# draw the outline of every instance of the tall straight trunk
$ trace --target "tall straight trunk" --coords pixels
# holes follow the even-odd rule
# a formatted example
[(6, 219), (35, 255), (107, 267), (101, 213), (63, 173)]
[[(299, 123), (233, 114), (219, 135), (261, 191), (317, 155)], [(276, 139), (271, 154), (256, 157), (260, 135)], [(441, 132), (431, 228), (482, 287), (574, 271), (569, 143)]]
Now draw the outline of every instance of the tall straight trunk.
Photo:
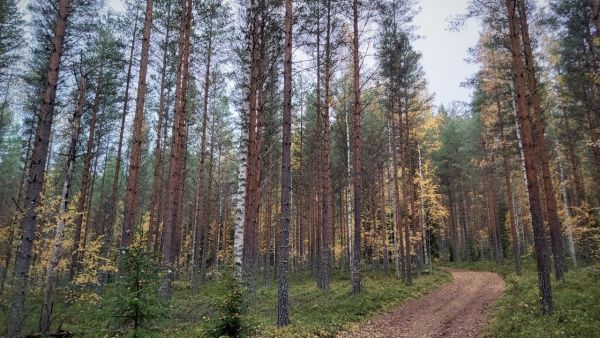
[(206, 262), (208, 258), (208, 239), (210, 235), (210, 229), (209, 225), (211, 205), (212, 188), (214, 163), (215, 125), (216, 118), (213, 117), (211, 125), (211, 140), (210, 151), (208, 155), (209, 159), (209, 169), (207, 177), (210, 178), (206, 192), (205, 192), (207, 197), (204, 209), (200, 211), (205, 213), (203, 217), (205, 223), (202, 227), (202, 246), (201, 251), (202, 253), (200, 263), (200, 281), (204, 284), (205, 278)]
[(171, 298), (171, 284), (176, 256), (176, 251), (173, 245), (177, 237), (178, 224), (181, 220), (180, 215), (180, 207), (182, 190), (184, 179), (185, 143), (187, 134), (186, 123), (186, 111), (189, 62), (189, 58), (192, 12), (192, 0), (181, 0), (182, 12), (183, 14), (180, 25), (179, 52), (176, 76), (175, 110), (173, 122), (171, 153), (169, 162), (168, 197), (162, 234), (163, 241), (162, 246), (163, 255), (162, 262), (163, 267), (169, 269), (169, 273), (164, 277), (161, 293), (164, 298)]
[(520, 243), (516, 223), (515, 216), (513, 195), (510, 174), (510, 169), (509, 156), (504, 133), (504, 122), (501, 109), (500, 101), (497, 99), (496, 105), (499, 122), (500, 136), (500, 141), (502, 149), (503, 170), (505, 183), (505, 189), (507, 198), (507, 202), (509, 210), (509, 216), (511, 228), (511, 235), (513, 243), (513, 253), (515, 265), (515, 270), (517, 275), (521, 275), (520, 252)]
[(292, 37), (293, 15), (292, 0), (286, 0), (285, 5), (285, 13), (284, 28), (285, 32), (284, 53), (284, 90), (282, 132), (282, 162), (281, 185), (281, 222), (279, 238), (279, 252), (277, 261), (278, 291), (277, 322), (278, 326), (288, 326), (289, 320), (288, 281), (289, 237), (291, 210), (290, 198), (291, 192), (291, 127), (292, 119), (291, 115), (292, 111)]
[[(376, 230), (378, 226), (377, 221), (377, 214), (376, 193), (376, 185), (371, 185), (373, 186), (368, 187), (367, 191), (369, 202), (369, 209), (371, 221), (371, 228), (368, 234), (365, 233), (365, 239), (363, 243), (366, 250), (365, 254), (367, 257), (367, 262), (377, 268), (377, 263), (379, 262), (373, 260), (374, 253), (378, 251), (377, 244), (377, 232)], [(370, 237), (371, 242), (367, 241)], [(376, 178), (374, 181), (376, 182)]]
[(326, 16), (325, 57), (324, 82), (325, 98), (324, 107), (322, 107), (322, 136), (321, 159), (321, 176), (322, 184), (321, 197), (322, 201), (321, 238), (321, 259), (319, 288), (329, 290), (330, 278), (330, 271), (331, 263), (330, 258), (331, 254), (330, 231), (331, 226), (330, 221), (331, 191), (330, 168), (331, 166), (329, 156), (329, 121), (330, 87), (330, 68), (331, 58), (330, 53), (331, 9), (330, 0), (327, 1)]
[(456, 262), (460, 260), (459, 256), (458, 243), (458, 232), (456, 218), (456, 205), (452, 185), (448, 194), (449, 207), (450, 227), (450, 237), (452, 244), (452, 261)]
[(249, 88), (249, 111), (248, 156), (247, 187), (245, 198), (244, 230), (243, 261), (243, 278), (251, 291), (255, 291), (258, 268), (258, 225), (257, 221), (260, 195), (259, 188), (261, 172), (260, 173), (261, 131), (263, 88), (263, 60), (264, 55), (262, 27), (264, 23), (262, 16), (264, 8), (262, 2), (251, 7), (252, 23), (250, 34), (251, 44), (251, 61), (250, 65), (251, 73)]
[[(409, 128), (408, 115), (408, 104), (406, 101), (403, 107), (399, 107), (399, 128), (400, 150), (400, 157), (402, 161), (401, 167), (403, 183), (402, 186), (402, 205), (403, 213), (404, 247), (405, 250), (404, 255), (404, 275), (406, 284), (409, 285), (412, 283), (412, 256), (411, 249), (412, 243), (410, 233), (410, 226), (408, 218), (409, 214), (408, 205), (410, 180), (407, 168), (408, 164), (407, 157), (409, 136), (408, 132)], [(403, 114), (406, 120), (403, 125)]]
[(311, 195), (315, 204), (313, 222), (313, 238), (314, 238), (312, 250), (313, 251), (311, 264), (313, 272), (317, 280), (318, 287), (322, 289), (322, 283), (321, 268), (323, 263), (321, 259), (321, 255), (323, 250), (322, 240), (322, 196), (323, 180), (322, 173), (323, 141), (322, 134), (323, 130), (322, 126), (323, 122), (322, 110), (321, 77), (321, 18), (321, 3), (317, 1), (316, 18), (317, 16), (315, 31), (316, 29), (316, 77), (315, 100), (316, 120), (313, 137), (316, 149), (312, 156), (311, 167), (313, 180), (312, 182), (314, 195)]
[(506, 0), (510, 42), (512, 55), (513, 69), (518, 106), (519, 126), (521, 133), (521, 141), (523, 146), (527, 180), (528, 184), (529, 200), (536, 253), (536, 261), (538, 273), (538, 285), (540, 293), (541, 308), (542, 314), (548, 314), (553, 311), (552, 292), (550, 281), (550, 273), (549, 260), (544, 226), (542, 216), (542, 209), (539, 189), (539, 185), (535, 163), (536, 159), (533, 136), (532, 121), (528, 105), (528, 97), (525, 79), (525, 73), (521, 53), (521, 48), (518, 33), (518, 20), (516, 16), (516, 0)]
[(359, 29), (358, 25), (359, 13), (359, 0), (353, 0), (353, 81), (354, 102), (353, 115), (353, 137), (354, 159), (353, 163), (354, 175), (354, 240), (353, 247), (354, 249), (352, 257), (353, 263), (351, 272), (352, 294), (358, 294), (361, 290), (360, 255), (361, 250), (362, 194), (362, 187), (361, 176), (362, 172), (361, 161), (361, 102), (360, 93), (361, 95), (360, 80)]
[[(114, 224), (116, 219), (117, 207), (117, 203), (120, 181), (122, 154), (126, 121), (126, 117), (128, 113), (129, 105), (129, 93), (131, 82), (133, 61), (138, 20), (137, 19), (137, 7), (134, 21), (135, 21), (132, 33), (127, 70), (123, 103), (119, 135), (117, 147), (117, 152), (110, 201), (106, 213), (108, 213), (108, 217), (105, 223), (105, 236), (102, 251), (102, 256), (105, 260), (108, 257), (114, 234)], [(108, 275), (102, 272), (100, 278), (102, 282), (106, 283)]]
[[(418, 205), (419, 200), (417, 191), (418, 187), (416, 183), (416, 157), (415, 144), (413, 141), (413, 146), (410, 152), (410, 172), (409, 179), (411, 191), (411, 220), (413, 225), (412, 232), (416, 240), (415, 247), (416, 262), (417, 274), (424, 269), (424, 256), (422, 243), (423, 239), (420, 235), (421, 233), (421, 224), (420, 213)], [(408, 120), (407, 125), (408, 127)]]
[[(216, 205), (214, 211), (213, 231), (212, 234), (210, 263), (211, 261), (211, 270), (215, 272), (218, 268), (219, 262), (218, 252), (219, 244), (222, 240), (220, 234), (223, 222), (225, 211), (226, 190), (224, 186), (223, 173), (221, 162), (221, 153), (222, 155), (221, 145), (218, 145), (217, 167), (218, 175), (216, 182), (218, 183), (218, 189)], [(213, 143), (216, 143), (213, 132)]]
[(540, 165), (546, 209), (546, 214), (548, 218), (555, 271), (555, 276), (557, 280), (564, 280), (564, 274), (567, 270), (564, 248), (564, 243), (558, 211), (546, 148), (544, 133), (544, 124), (540, 99), (537, 88), (537, 82), (531, 42), (529, 35), (527, 16), (525, 5), (525, 0), (517, 1), (520, 23), (521, 36), (523, 43), (525, 59), (525, 64), (529, 90), (533, 107), (533, 114), (532, 123), (535, 139), (534, 144)]
[(225, 190), (223, 199), (222, 220), (222, 234), (223, 232), (222, 239), (222, 260), (225, 265), (229, 265), (229, 244), (230, 238), (229, 221), (230, 209), (229, 211), (230, 205), (230, 185), (226, 183)]
[(402, 231), (402, 222), (400, 198), (400, 184), (398, 174), (398, 159), (396, 139), (397, 140), (395, 120), (392, 112), (389, 120), (390, 122), (390, 145), (392, 156), (392, 175), (394, 187), (393, 191), (394, 211), (394, 221), (395, 219), (394, 229), (396, 236), (397, 247), (395, 248), (397, 257), (397, 265), (400, 265), (398, 261), (401, 261), (400, 270), (397, 269), (398, 276), (404, 276), (406, 269), (406, 262), (404, 258), (404, 247)]
[[(567, 225), (566, 229), (568, 248), (572, 263), (574, 268), (577, 268), (577, 260), (576, 255), (575, 242), (573, 232), (573, 224), (572, 217), (573, 217), (571, 209), (569, 205), (569, 195), (566, 188), (565, 179), (566, 179), (562, 162), (559, 160), (558, 164), (559, 176), (559, 186), (561, 187), (561, 191), (563, 206), (565, 213), (566, 217), (568, 217)], [(557, 141), (556, 144), (556, 150), (560, 157), (560, 149)]]
[(352, 210), (353, 198), (352, 185), (350, 181), (352, 176), (351, 171), (351, 153), (350, 130), (350, 125), (347, 111), (344, 115), (345, 120), (346, 134), (346, 161), (347, 165), (346, 172), (346, 186), (346, 215), (347, 237), (347, 250), (349, 265), (349, 270), (352, 271), (353, 258), (353, 245), (352, 226), (353, 214)]
[[(248, 126), (246, 122), (242, 122), (243, 124), (240, 129), (240, 149), (238, 155), (238, 176), (237, 181), (238, 185), (235, 198), (236, 207), (235, 212), (233, 254), (236, 278), (241, 280), (242, 274), (243, 251), (244, 237), (245, 199), (247, 180), (247, 162), (248, 158), (247, 154), (248, 132)], [(241, 118), (245, 121), (245, 116)]]
[[(204, 173), (205, 169), (206, 149), (206, 129), (208, 121), (208, 99), (210, 88), (211, 55), (212, 53), (212, 37), (209, 38), (206, 63), (205, 68), (205, 74), (203, 90), (203, 110), (200, 136), (201, 140), (199, 149), (200, 153), (198, 180), (198, 188), (196, 200), (196, 205), (194, 211), (193, 230), (196, 235), (196, 239), (194, 243), (192, 257), (198, 257), (200, 253), (200, 239), (199, 235), (206, 222), (205, 215), (206, 215), (204, 198), (206, 194), (204, 185), (205, 183), (205, 177)], [(196, 273), (198, 265), (196, 261), (192, 261), (192, 285), (194, 289), (197, 287), (197, 278)]]
[(71, 183), (73, 178), (76, 158), (77, 145), (81, 127), (81, 118), (83, 113), (87, 83), (87, 78), (83, 75), (78, 82), (78, 95), (76, 109), (73, 115), (70, 144), (68, 149), (67, 170), (64, 178), (58, 214), (59, 218), (54, 234), (52, 253), (46, 268), (45, 286), (44, 295), (40, 319), (38, 328), (40, 332), (48, 332), (51, 324), (51, 318), (54, 301), (55, 291), (58, 280), (57, 271), (58, 265), (63, 253), (64, 230), (68, 221), (67, 219), (68, 207), (70, 200)]
[(462, 226), (462, 234), (463, 248), (464, 256), (467, 262), (471, 263), (472, 259), (471, 254), (470, 235), (468, 223), (468, 219), (467, 194), (465, 190), (465, 187), (461, 185), (459, 205), (460, 218), (460, 222)]
[(242, 280), (243, 264), (243, 256), (245, 237), (245, 231), (244, 226), (246, 210), (245, 203), (247, 193), (249, 156), (248, 152), (249, 146), (251, 95), (252, 90), (251, 86), (253, 77), (253, 68), (252, 64), (253, 54), (253, 47), (252, 32), (254, 25), (253, 17), (256, 5), (254, 0), (246, 0), (246, 18), (245, 49), (241, 59), (244, 75), (244, 79), (242, 96), (244, 100), (243, 106), (240, 114), (241, 118), (240, 139), (238, 159), (238, 170), (235, 219), (234, 232), (234, 246), (233, 250), (235, 273), (237, 280)]
[(384, 165), (380, 165), (379, 171), (380, 189), (380, 196), (379, 207), (381, 223), (381, 235), (383, 254), (383, 259), (384, 271), (387, 275), (389, 268), (389, 258), (388, 243), (387, 226), (385, 206), (385, 184)]
[[(574, 185), (574, 192), (572, 197), (572, 201), (575, 206), (580, 207), (585, 199), (585, 191), (581, 169), (580, 161), (577, 155), (575, 148), (574, 140), (572, 138), (568, 138), (565, 143), (566, 148), (566, 152), (565, 154), (569, 163), (569, 176), (571, 176), (573, 187)], [(567, 116), (564, 119), (566, 134), (570, 135), (574, 132), (570, 126)]]
[(38, 123), (26, 182), (25, 206), (24, 215), (21, 222), (22, 230), (21, 234), (22, 238), (16, 258), (14, 271), (15, 276), (11, 301), (9, 318), (7, 322), (7, 337), (20, 337), (23, 320), (25, 300), (27, 291), (30, 267), (33, 254), (33, 244), (35, 239), (36, 225), (36, 209), (39, 205), (40, 197), (44, 182), (46, 162), (49, 151), (49, 143), (54, 115), (54, 107), (61, 63), (70, 4), (70, 0), (60, 0), (57, 5), (58, 12), (54, 29), (53, 46), (49, 59), (40, 109), (38, 116)]
[(162, 135), (167, 128), (166, 88), (166, 81), (169, 50), (168, 45), (170, 40), (171, 26), (171, 8), (169, 5), (167, 13), (165, 38), (163, 44), (164, 47), (160, 75), (159, 105), (158, 112), (158, 123), (156, 136), (155, 159), (152, 188), (150, 207), (150, 214), (147, 244), (147, 249), (153, 249), (158, 236), (159, 228), (162, 212), (162, 207), (160, 202), (161, 196), (161, 188), (163, 184), (163, 159), (164, 145), (162, 141)]
[(124, 204), (124, 212), (121, 236), (121, 248), (128, 248), (134, 236), (135, 226), (135, 219), (137, 212), (137, 205), (138, 183), (139, 179), (143, 137), (142, 132), (144, 117), (144, 110), (146, 91), (146, 80), (149, 57), (150, 41), (150, 37), (152, 25), (152, 20), (153, 0), (146, 0), (146, 7), (143, 32), (137, 93), (130, 154), (126, 194)]
[(92, 161), (93, 161), (95, 156), (94, 149), (97, 119), (101, 97), (101, 88), (96, 88), (95, 96), (91, 111), (91, 117), (87, 142), (86, 143), (86, 155), (84, 159), (80, 190), (77, 208), (77, 215), (74, 224), (73, 250), (71, 256), (71, 263), (69, 273), (69, 281), (72, 281), (80, 268), (80, 258), (82, 257), (81, 248), (81, 237), (84, 220), (85, 212), (87, 204), (90, 186)]
[[(265, 192), (266, 190), (265, 202), (265, 206), (263, 228), (263, 236), (264, 250), (263, 259), (264, 265), (263, 269), (264, 275), (265, 286), (268, 287), (270, 286), (271, 276), (270, 265), (271, 267), (271, 249), (272, 235), (271, 231), (272, 225), (272, 208), (273, 204), (272, 200), (272, 196), (274, 192), (274, 188), (270, 178), (268, 178), (266, 183)], [(269, 161), (267, 166), (271, 168), (272, 160), (272, 150), (269, 153)]]
[[(85, 208), (85, 217), (83, 230), (84, 230), (82, 238), (81, 251), (85, 253), (88, 240), (93, 232), (93, 225), (91, 221), (92, 213), (92, 205), (94, 193), (94, 188), (96, 185), (97, 171), (99, 156), (94, 156), (94, 163), (91, 169), (91, 176), (89, 186), (89, 192)], [(100, 150), (100, 146), (102, 143), (102, 139), (100, 134), (99, 137), (95, 143), (95, 148), (93, 151), (94, 154), (98, 154)], [(103, 124), (99, 124), (98, 130), (103, 130)]]

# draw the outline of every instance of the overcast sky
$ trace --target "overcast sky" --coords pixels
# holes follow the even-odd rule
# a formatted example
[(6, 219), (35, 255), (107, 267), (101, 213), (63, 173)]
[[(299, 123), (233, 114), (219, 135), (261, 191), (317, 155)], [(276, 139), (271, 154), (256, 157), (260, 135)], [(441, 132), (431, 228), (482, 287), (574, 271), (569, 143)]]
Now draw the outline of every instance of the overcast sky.
[[(415, 23), (418, 27), (418, 32), (423, 38), (414, 42), (415, 48), (423, 54), (422, 64), (426, 74), (429, 85), (429, 92), (435, 95), (435, 105), (442, 103), (447, 105), (452, 101), (470, 101), (471, 88), (461, 88), (460, 84), (477, 71), (479, 66), (465, 62), (468, 49), (476, 44), (480, 28), (479, 23), (474, 20), (469, 21), (465, 27), (457, 33), (448, 31), (448, 18), (465, 12), (466, 0), (419, 0), (421, 11), (415, 19)], [(108, 4), (115, 9), (122, 8), (121, 0), (108, 0)]]
[(415, 48), (421, 52), (423, 57), (422, 64), (428, 80), (430, 93), (435, 93), (435, 105), (442, 103), (446, 105), (452, 101), (470, 101), (471, 89), (459, 86), (463, 82), (477, 71), (479, 65), (471, 64), (465, 61), (468, 55), (468, 49), (475, 46), (478, 39), (480, 28), (479, 22), (472, 20), (468, 21), (464, 28), (458, 32), (449, 32), (448, 27), (448, 18), (465, 12), (467, 0), (420, 0), (421, 11), (415, 19), (415, 24), (419, 26), (418, 33), (425, 37), (414, 42)]

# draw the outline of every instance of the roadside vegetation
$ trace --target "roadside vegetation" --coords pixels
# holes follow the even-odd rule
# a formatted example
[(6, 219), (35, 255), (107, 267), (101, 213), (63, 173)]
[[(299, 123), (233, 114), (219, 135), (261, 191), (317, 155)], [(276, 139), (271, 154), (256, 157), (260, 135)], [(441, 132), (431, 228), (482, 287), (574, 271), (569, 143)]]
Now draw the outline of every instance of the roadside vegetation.
[(523, 262), (523, 272), (521, 276), (517, 276), (513, 264), (498, 265), (494, 262), (482, 261), (471, 264), (463, 263), (452, 264), (453, 267), (496, 272), (502, 275), (506, 282), (507, 287), (495, 310), (485, 335), (491, 337), (597, 337), (600, 331), (600, 264), (592, 265), (575, 269), (571, 268), (566, 275), (565, 282), (552, 281), (553, 298), (555, 306), (552, 314), (547, 316), (541, 315), (539, 309), (539, 296), (535, 263), (529, 258)]

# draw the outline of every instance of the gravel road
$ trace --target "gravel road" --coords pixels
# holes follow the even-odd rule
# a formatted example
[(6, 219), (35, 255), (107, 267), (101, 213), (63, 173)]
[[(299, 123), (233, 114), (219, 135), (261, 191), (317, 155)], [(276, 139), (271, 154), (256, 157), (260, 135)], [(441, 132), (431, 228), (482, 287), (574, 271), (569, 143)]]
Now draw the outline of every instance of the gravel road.
[(449, 268), (445, 270), (453, 275), (453, 282), (447, 284), (427, 295), (409, 302), (387, 313), (375, 317), (359, 326), (355, 331), (342, 333), (338, 337), (409, 337), (413, 338), (432, 337), (480, 337), (482, 331), (488, 322), (490, 311), (504, 290), (505, 284), (502, 278), (497, 274), (489, 272), (481, 272)]

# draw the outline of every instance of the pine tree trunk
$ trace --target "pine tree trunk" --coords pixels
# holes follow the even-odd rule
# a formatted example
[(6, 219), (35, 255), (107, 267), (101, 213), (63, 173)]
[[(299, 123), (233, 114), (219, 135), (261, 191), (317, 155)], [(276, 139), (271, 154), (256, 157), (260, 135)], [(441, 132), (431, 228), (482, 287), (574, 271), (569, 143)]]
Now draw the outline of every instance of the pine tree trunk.
[(361, 97), (360, 79), (359, 32), (358, 24), (359, 10), (359, 0), (353, 0), (353, 46), (352, 50), (353, 56), (353, 87), (354, 97), (353, 120), (353, 137), (354, 159), (353, 163), (354, 175), (354, 236), (352, 261), (351, 272), (352, 294), (358, 294), (361, 290), (360, 254), (361, 252), (362, 192), (362, 187), (361, 176), (362, 172), (361, 161)]
[[(407, 158), (408, 138), (408, 118), (407, 114), (408, 104), (405, 103), (404, 107), (399, 107), (399, 122), (400, 154), (402, 175), (401, 176), (403, 180), (402, 189), (402, 203), (403, 215), (402, 215), (404, 235), (404, 269), (405, 284), (409, 285), (412, 284), (412, 256), (411, 249), (412, 243), (410, 233), (409, 214), (408, 205), (410, 181), (407, 168), (408, 164)], [(406, 118), (406, 121), (403, 125), (403, 114)], [(455, 223), (453, 228), (455, 230)]]
[(509, 33), (516, 92), (518, 105), (519, 127), (521, 134), (521, 141), (523, 146), (527, 180), (528, 184), (529, 200), (536, 253), (536, 261), (538, 273), (538, 284), (540, 292), (541, 310), (543, 314), (549, 314), (553, 312), (552, 293), (549, 274), (549, 260), (544, 226), (542, 216), (542, 210), (538, 179), (535, 165), (536, 157), (533, 138), (532, 121), (528, 105), (528, 99), (523, 62), (521, 56), (521, 48), (518, 33), (518, 21), (516, 15), (516, 0), (506, 0), (507, 13), (509, 26)]
[(525, 69), (527, 76), (530, 95), (532, 99), (533, 109), (532, 127), (534, 134), (536, 151), (540, 165), (542, 179), (543, 193), (545, 198), (546, 210), (550, 232), (552, 250), (554, 259), (555, 275), (557, 280), (564, 281), (564, 274), (567, 270), (564, 248), (564, 241), (561, 228), (551, 174), (549, 166), (544, 134), (544, 123), (542, 117), (540, 98), (537, 89), (537, 84), (533, 53), (528, 28), (527, 15), (525, 5), (525, 0), (518, 0), (518, 7), (521, 35), (523, 43), (525, 59)]
[(509, 210), (509, 216), (511, 228), (511, 233), (513, 244), (513, 253), (515, 264), (515, 270), (517, 275), (521, 275), (520, 252), (520, 243), (516, 224), (512, 188), (510, 176), (511, 175), (510, 170), (509, 156), (504, 133), (504, 123), (499, 99), (496, 103), (499, 124), (500, 140), (502, 148), (503, 170), (504, 174), (506, 197), (507, 195), (507, 202)]
[(11, 301), (9, 318), (7, 322), (7, 337), (12, 338), (21, 336), (21, 329), (24, 318), (24, 308), (29, 276), (30, 267), (33, 254), (33, 244), (35, 239), (36, 223), (36, 209), (39, 205), (41, 192), (44, 184), (46, 162), (49, 151), (49, 143), (54, 115), (54, 106), (58, 82), (70, 3), (70, 0), (60, 0), (57, 5), (58, 11), (55, 24), (52, 50), (49, 59), (36, 132), (27, 179), (25, 201), (25, 209), (21, 224), (22, 228), (22, 239), (17, 253), (14, 271), (15, 276)]
[(396, 234), (396, 240), (397, 244), (395, 249), (397, 257), (397, 274), (399, 278), (401, 274), (404, 277), (407, 270), (406, 265), (406, 260), (403, 258), (404, 254), (404, 247), (401, 216), (400, 191), (400, 184), (398, 174), (398, 163), (397, 146), (396, 142), (397, 138), (395, 120), (392, 112), (390, 119), (390, 136), (389, 134), (392, 159), (392, 175), (394, 187), (393, 191), (394, 211), (394, 230)]
[(250, 32), (251, 46), (251, 60), (250, 64), (251, 74), (249, 89), (249, 111), (248, 156), (247, 189), (245, 199), (243, 259), (243, 278), (250, 291), (256, 290), (256, 280), (258, 272), (258, 215), (260, 194), (259, 187), (261, 175), (260, 161), (262, 124), (263, 92), (263, 62), (264, 52), (262, 27), (264, 23), (262, 16), (265, 3), (253, 4), (251, 11), (251, 16), (252, 23)]
[(146, 91), (146, 80), (149, 58), (150, 38), (152, 23), (153, 0), (146, 0), (146, 7), (144, 25), (142, 39), (142, 46), (140, 60), (140, 64), (135, 112), (133, 124), (133, 130), (128, 173), (126, 194), (124, 204), (124, 213), (121, 236), (121, 248), (128, 248), (135, 235), (135, 220), (137, 212), (137, 205), (138, 183), (139, 179), (143, 137), (142, 132), (144, 117), (144, 110)]
[(379, 171), (380, 175), (380, 198), (379, 205), (381, 224), (381, 236), (383, 252), (383, 259), (384, 271), (387, 276), (389, 269), (389, 258), (388, 243), (387, 226), (385, 205), (385, 183), (384, 166), (380, 165)]
[(212, 201), (211, 202), (213, 177), (214, 161), (214, 148), (215, 118), (213, 117), (211, 125), (211, 142), (210, 151), (208, 155), (209, 159), (209, 165), (208, 178), (212, 178), (208, 182), (208, 186), (206, 192), (207, 199), (206, 200), (206, 204), (201, 212), (206, 214), (203, 216), (205, 224), (202, 228), (202, 253), (200, 263), (200, 279), (201, 283), (204, 283), (206, 279), (206, 264), (208, 257), (208, 239), (211, 233), (209, 225), (209, 221), (211, 217), (210, 213)]
[[(210, 88), (211, 61), (212, 47), (212, 37), (209, 37), (203, 90), (203, 109), (200, 141), (200, 155), (198, 179), (198, 188), (193, 222), (194, 232), (196, 234), (194, 243), (192, 256), (195, 259), (191, 262), (192, 270), (192, 287), (196, 290), (198, 277), (196, 274), (198, 263), (195, 258), (200, 255), (200, 234), (207, 221), (205, 218), (206, 212), (204, 199), (206, 194), (204, 185), (205, 183), (205, 177), (204, 173), (205, 169), (206, 149), (206, 129), (208, 121), (208, 99)], [(204, 281), (204, 276), (200, 278)], [(208, 233), (204, 232), (205, 236)]]
[[(137, 10), (136, 8), (135, 21), (132, 33), (127, 70), (123, 103), (123, 110), (121, 116), (121, 120), (116, 159), (110, 200), (107, 211), (105, 211), (108, 215), (107, 219), (105, 222), (105, 236), (102, 251), (102, 256), (105, 260), (108, 256), (113, 241), (115, 220), (116, 220), (118, 194), (120, 182), (121, 167), (122, 157), (122, 153), (125, 129), (126, 117), (128, 113), (129, 99), (129, 92), (132, 75), (132, 70), (136, 36), (137, 32)], [(102, 283), (106, 283), (108, 278), (108, 274), (102, 271), (101, 274), (100, 279)]]
[(148, 250), (154, 249), (154, 243), (157, 241), (162, 213), (161, 201), (161, 188), (163, 184), (163, 167), (164, 145), (162, 141), (162, 135), (167, 128), (166, 120), (168, 115), (166, 105), (166, 83), (168, 56), (168, 45), (170, 41), (171, 25), (171, 8), (169, 4), (167, 13), (165, 37), (163, 44), (164, 47), (160, 75), (160, 79), (158, 118), (158, 123), (156, 136), (155, 159), (150, 207), (150, 214), (148, 235), (147, 242), (147, 246)]
[(184, 178), (185, 144), (187, 134), (186, 121), (186, 111), (189, 62), (189, 57), (192, 14), (192, 0), (181, 0), (182, 12), (183, 13), (180, 25), (179, 53), (176, 76), (175, 110), (173, 122), (171, 154), (169, 164), (168, 191), (168, 197), (162, 234), (163, 241), (162, 248), (163, 253), (162, 264), (164, 268), (168, 269), (163, 281), (161, 293), (164, 298), (171, 298), (171, 283), (174, 276), (175, 263), (177, 256), (174, 244), (177, 244), (180, 216), (180, 208)]
[[(573, 217), (569, 203), (569, 199), (567, 190), (565, 184), (565, 179), (564, 169), (561, 161), (559, 160), (558, 164), (559, 176), (559, 186), (561, 187), (561, 191), (563, 206), (567, 220), (567, 225), (566, 230), (568, 247), (569, 253), (571, 257), (572, 263), (574, 268), (577, 268), (577, 262), (575, 244), (573, 232), (573, 224), (572, 217)], [(560, 157), (560, 149), (557, 141), (556, 144), (556, 150)]]
[(321, 166), (322, 170), (321, 174), (322, 186), (322, 218), (321, 223), (322, 227), (321, 240), (321, 256), (320, 279), (319, 287), (325, 290), (329, 290), (331, 261), (331, 248), (330, 235), (332, 226), (330, 222), (331, 204), (331, 165), (329, 157), (329, 140), (330, 136), (329, 125), (330, 96), (331, 58), (330, 34), (331, 32), (331, 1), (327, 0), (326, 17), (325, 56), (324, 82), (325, 98), (322, 119), (322, 151)]
[(74, 223), (73, 250), (71, 256), (71, 263), (69, 273), (69, 281), (72, 281), (77, 273), (80, 269), (81, 247), (81, 238), (84, 221), (85, 212), (89, 194), (91, 178), (91, 172), (92, 162), (95, 156), (94, 151), (95, 136), (96, 132), (97, 116), (101, 99), (101, 89), (97, 87), (91, 111), (91, 117), (88, 137), (86, 145), (86, 155), (84, 159), (80, 190), (77, 211), (77, 216)]
[(289, 239), (291, 208), (290, 200), (291, 190), (291, 142), (292, 104), (292, 37), (293, 15), (292, 0), (285, 0), (285, 13), (284, 28), (285, 32), (284, 53), (284, 91), (283, 110), (282, 133), (282, 159), (281, 190), (281, 222), (279, 238), (279, 252), (277, 262), (278, 291), (277, 322), (278, 326), (287, 326), (289, 322), (288, 281), (289, 245)]

